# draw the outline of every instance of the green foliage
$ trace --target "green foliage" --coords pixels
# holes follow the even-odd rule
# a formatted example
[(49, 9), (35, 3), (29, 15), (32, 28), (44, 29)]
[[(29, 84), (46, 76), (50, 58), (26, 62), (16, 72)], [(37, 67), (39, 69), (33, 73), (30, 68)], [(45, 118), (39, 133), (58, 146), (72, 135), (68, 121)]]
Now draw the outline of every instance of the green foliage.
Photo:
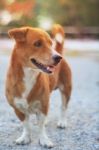
[(23, 16), (21, 20), (16, 21), (12, 21), (7, 25), (11, 27), (17, 26), (15, 27), (26, 26), (36, 27), (38, 24), (36, 19), (32, 18), (31, 19), (25, 16)]
[[(43, 17), (52, 18), (53, 21), (57, 23), (59, 23), (65, 26), (67, 25), (72, 26), (99, 26), (99, 0), (31, 0), (34, 2), (35, 6), (32, 11), (31, 13), (32, 13), (31, 17), (30, 17), (23, 15), (22, 16), (19, 21), (13, 21), (9, 24), (16, 24), (16, 26), (28, 25), (33, 26), (37, 26), (39, 21), (39, 18), (43, 16)], [(5, 0), (1, 0), (0, 8), (2, 11), (2, 7), (4, 10), (4, 3), (2, 3), (7, 1)], [(25, 0), (18, 0), (20, 3), (25, 2)], [(6, 10), (6, 6), (5, 4), (5, 8)]]
[(53, 18), (55, 22), (58, 22), (64, 25), (68, 25), (85, 26), (99, 26), (99, 8), (99, 0), (67, 0), (46, 0), (48, 1), (42, 0), (37, 0), (38, 9), (37, 10), (37, 14), (48, 16), (52, 16), (50, 17)]

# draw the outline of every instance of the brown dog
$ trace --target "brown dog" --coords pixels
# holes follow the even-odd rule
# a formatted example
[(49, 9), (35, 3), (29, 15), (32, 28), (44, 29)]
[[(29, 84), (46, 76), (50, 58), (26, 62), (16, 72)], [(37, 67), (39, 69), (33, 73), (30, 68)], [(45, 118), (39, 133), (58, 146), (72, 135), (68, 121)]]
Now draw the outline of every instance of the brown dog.
[[(66, 127), (66, 122), (65, 115), (67, 104), (69, 100), (71, 92), (71, 73), (70, 69), (65, 61), (62, 57), (60, 51), (56, 52), (53, 48), (54, 47), (52, 43), (52, 41), (49, 35), (44, 31), (40, 29), (36, 28), (27, 27), (23, 27), (21, 28), (16, 28), (9, 31), (9, 33), (10, 37), (14, 38), (16, 42), (15, 46), (13, 50), (9, 67), (7, 75), (6, 86), (6, 94), (9, 104), (13, 107), (16, 114), (18, 118), (22, 121), (24, 129), (22, 134), (21, 137), (16, 140), (17, 145), (18, 144), (26, 144), (30, 142), (31, 140), (31, 133), (29, 123), (29, 118), (30, 114), (36, 113), (39, 120), (40, 130), (41, 131), (39, 141), (42, 146), (51, 147), (53, 146), (52, 142), (49, 139), (46, 133), (45, 128), (45, 121), (48, 113), (49, 103), (50, 94), (54, 89), (59, 88), (60, 91), (62, 96), (61, 117), (58, 126), (64, 128)], [(60, 44), (62, 45), (61, 52), (63, 48), (64, 36), (63, 30), (62, 33), (58, 31), (56, 31), (60, 34), (61, 40), (61, 44), (58, 40), (56, 44)], [(55, 35), (54, 34), (52, 35), (56, 37)], [(58, 37), (59, 39), (59, 34)]]

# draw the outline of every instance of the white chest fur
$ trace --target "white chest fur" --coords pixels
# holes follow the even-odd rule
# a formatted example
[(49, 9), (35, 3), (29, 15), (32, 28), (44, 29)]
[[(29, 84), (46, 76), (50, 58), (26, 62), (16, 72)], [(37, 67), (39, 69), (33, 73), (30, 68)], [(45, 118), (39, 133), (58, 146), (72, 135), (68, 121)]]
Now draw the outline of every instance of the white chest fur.
[(25, 91), (22, 95), (23, 98), (26, 98), (33, 87), (35, 85), (37, 77), (39, 72), (35, 71), (30, 68), (24, 68), (24, 79), (23, 79), (25, 87)]
[(24, 68), (24, 76), (23, 81), (25, 86), (25, 90), (22, 94), (22, 96), (23, 97), (19, 98), (16, 97), (14, 101), (16, 106), (20, 111), (24, 112), (28, 111), (30, 107), (28, 103), (27, 102), (27, 97), (34, 85), (35, 85), (37, 77), (39, 73), (40, 72), (35, 71), (30, 68)]

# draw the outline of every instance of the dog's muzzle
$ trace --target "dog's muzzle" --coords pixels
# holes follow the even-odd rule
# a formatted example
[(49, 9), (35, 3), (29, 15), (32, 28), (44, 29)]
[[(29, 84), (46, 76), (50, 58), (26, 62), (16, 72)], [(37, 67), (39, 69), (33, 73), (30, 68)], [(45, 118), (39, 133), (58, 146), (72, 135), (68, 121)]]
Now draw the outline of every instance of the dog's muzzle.
[(31, 61), (36, 67), (44, 72), (49, 73), (51, 73), (55, 71), (56, 66), (60, 61), (62, 58), (60, 55), (55, 55), (51, 58), (53, 59), (53, 64), (51, 65), (47, 65), (43, 64), (35, 59), (33, 58), (32, 57)]

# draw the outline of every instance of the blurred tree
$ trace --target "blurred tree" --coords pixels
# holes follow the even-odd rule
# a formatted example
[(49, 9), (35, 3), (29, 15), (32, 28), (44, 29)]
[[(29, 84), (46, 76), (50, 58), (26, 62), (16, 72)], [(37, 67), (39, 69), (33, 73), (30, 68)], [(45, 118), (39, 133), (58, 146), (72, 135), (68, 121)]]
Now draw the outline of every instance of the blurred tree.
[(41, 17), (46, 17), (47, 19), (51, 19), (50, 18), (56, 22), (61, 24), (65, 26), (65, 25), (74, 26), (99, 26), (99, 4), (99, 0), (59, 0), (19, 0), (0, 0), (0, 9), (1, 11), (6, 10), (12, 15), (12, 21), (11, 19), (10, 25), (14, 25), (14, 24), (18, 26), (22, 25), (26, 25), (37, 26)]
[(21, 0), (19, 1), (15, 1), (12, 3), (6, 6), (6, 8), (9, 12), (14, 14), (15, 13), (19, 13), (25, 16), (29, 17), (33, 16), (33, 14), (32, 10), (34, 6), (34, 0), (29, 0), (31, 1), (25, 0), (26, 1)]
[(37, 4), (39, 11), (38, 11), (40, 15), (47, 16), (49, 16), (54, 19), (55, 22), (58, 22), (64, 25), (68, 25), (85, 26), (99, 26), (99, 17), (98, 13), (99, 5), (99, 0), (74, 0), (46, 0), (48, 1), (42, 0), (37, 0)]
[(0, 0), (0, 10), (4, 9), (6, 5), (6, 0)]
[(0, 9), (4, 11), (5, 10), (9, 13), (11, 14), (12, 18), (11, 22), (7, 25), (14, 26), (14, 25), (16, 26), (29, 25), (34, 26), (32, 25), (37, 25), (37, 23), (35, 22), (37, 22), (34, 11), (35, 4), (35, 0), (2, 0), (1, 6)]

